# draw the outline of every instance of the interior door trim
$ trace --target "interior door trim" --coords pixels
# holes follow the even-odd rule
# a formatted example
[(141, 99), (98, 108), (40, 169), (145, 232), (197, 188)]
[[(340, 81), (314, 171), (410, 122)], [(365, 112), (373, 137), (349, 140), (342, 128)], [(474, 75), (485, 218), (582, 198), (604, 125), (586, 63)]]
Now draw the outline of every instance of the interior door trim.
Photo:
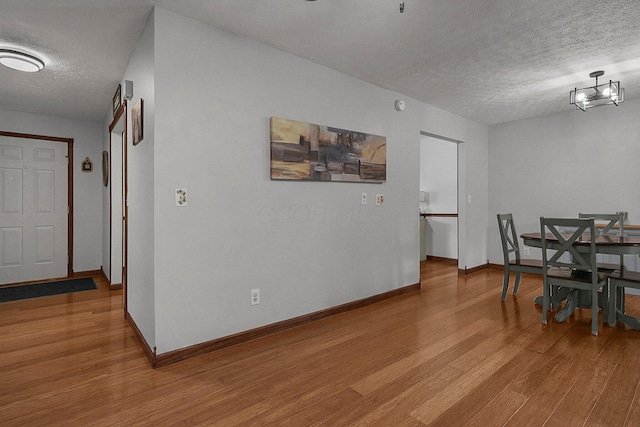
[(68, 209), (68, 237), (67, 248), (68, 252), (67, 269), (67, 276), (71, 278), (74, 274), (73, 265), (73, 218), (74, 214), (73, 187), (73, 150), (74, 138), (65, 138), (42, 135), (0, 131), (0, 136), (28, 139), (33, 139), (67, 143), (68, 171), (68, 193), (67, 197)]
[[(122, 173), (123, 183), (122, 190), (124, 197), (122, 209), (122, 215), (118, 217), (123, 223), (123, 251), (122, 255), (124, 263), (122, 271), (123, 305), (124, 313), (127, 314), (127, 296), (128, 290), (127, 288), (128, 272), (128, 212), (127, 200), (128, 194), (128, 159), (127, 152), (128, 148), (127, 137), (128, 133), (127, 126), (127, 100), (124, 100), (121, 105), (115, 113), (112, 121), (109, 127), (109, 138), (110, 178), (109, 176), (110, 185), (113, 185), (113, 180), (111, 174), (111, 169), (113, 166), (113, 159), (111, 151), (112, 143), (112, 133), (120, 121), (123, 120), (122, 127)], [(113, 222), (112, 201), (112, 192), (109, 190), (109, 256), (111, 256), (112, 244), (112, 226)], [(113, 269), (112, 264), (109, 269)]]

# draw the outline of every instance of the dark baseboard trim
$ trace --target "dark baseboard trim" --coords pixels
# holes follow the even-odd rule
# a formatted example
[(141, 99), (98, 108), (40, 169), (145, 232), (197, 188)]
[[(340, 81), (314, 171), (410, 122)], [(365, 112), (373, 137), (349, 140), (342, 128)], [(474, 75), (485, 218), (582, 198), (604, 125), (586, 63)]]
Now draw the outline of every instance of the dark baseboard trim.
[(123, 285), (122, 283), (116, 284), (112, 284), (110, 280), (104, 271), (103, 267), (102, 266), (99, 272), (101, 276), (106, 282), (110, 290), (116, 290), (123, 289)]
[(70, 277), (94, 277), (102, 274), (102, 270), (89, 270), (87, 271), (73, 272), (72, 276)]
[(466, 275), (470, 274), (487, 269), (489, 267), (489, 263), (485, 263), (487, 264), (480, 265), (472, 268), (459, 269), (458, 271), (458, 275)]
[(153, 367), (160, 367), (197, 356), (249, 341), (285, 330), (293, 328), (372, 304), (389, 298), (420, 290), (420, 282), (411, 285), (366, 298), (279, 322), (231, 335), (210, 341), (165, 353), (155, 355), (155, 348)]
[(135, 322), (128, 312), (125, 312), (125, 318), (127, 322), (133, 331), (136, 337), (140, 343), (142, 348), (152, 367), (155, 368), (157, 359), (156, 352), (156, 348), (151, 349), (144, 337), (137, 326)]
[(103, 266), (101, 266), (99, 275), (106, 281), (106, 283), (110, 285), (110, 281), (107, 277), (106, 272), (105, 274)]
[(487, 266), (487, 268), (499, 270), (504, 270), (504, 265), (500, 264), (488, 263)]
[(457, 265), (458, 261), (457, 259), (448, 258), (435, 256), (427, 256), (427, 261), (429, 260), (453, 264)]

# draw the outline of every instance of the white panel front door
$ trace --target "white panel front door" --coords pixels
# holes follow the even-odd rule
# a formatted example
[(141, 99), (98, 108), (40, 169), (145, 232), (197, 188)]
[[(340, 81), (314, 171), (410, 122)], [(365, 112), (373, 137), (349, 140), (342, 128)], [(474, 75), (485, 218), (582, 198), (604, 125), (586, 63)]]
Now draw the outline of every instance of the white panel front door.
[(53, 278), (66, 277), (68, 270), (68, 144), (61, 142), (0, 136), (0, 284), (24, 282)]

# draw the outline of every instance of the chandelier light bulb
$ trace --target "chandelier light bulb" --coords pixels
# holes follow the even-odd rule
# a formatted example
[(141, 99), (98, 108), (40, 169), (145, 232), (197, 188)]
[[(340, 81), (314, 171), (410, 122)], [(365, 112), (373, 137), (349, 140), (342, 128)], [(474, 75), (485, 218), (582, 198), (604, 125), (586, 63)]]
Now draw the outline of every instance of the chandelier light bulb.
[(581, 92), (577, 94), (576, 99), (577, 102), (581, 102), (585, 100), (586, 96), (587, 95), (583, 92)]

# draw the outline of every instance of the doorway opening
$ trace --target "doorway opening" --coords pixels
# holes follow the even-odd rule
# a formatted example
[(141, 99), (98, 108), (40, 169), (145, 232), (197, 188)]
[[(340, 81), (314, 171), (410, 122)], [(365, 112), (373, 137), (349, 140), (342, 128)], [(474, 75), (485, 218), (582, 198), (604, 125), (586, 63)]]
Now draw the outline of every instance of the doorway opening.
[(124, 306), (126, 311), (127, 300), (126, 296), (127, 288), (127, 251), (128, 247), (127, 218), (127, 128), (126, 120), (127, 114), (127, 104), (125, 100), (116, 113), (109, 129), (110, 140), (109, 145), (109, 192), (109, 260), (108, 277), (111, 289), (124, 288)]
[(435, 134), (421, 132), (420, 145), (420, 206), (421, 260), (432, 259), (446, 260), (457, 264), (459, 257), (458, 185), (458, 152), (461, 141)]

